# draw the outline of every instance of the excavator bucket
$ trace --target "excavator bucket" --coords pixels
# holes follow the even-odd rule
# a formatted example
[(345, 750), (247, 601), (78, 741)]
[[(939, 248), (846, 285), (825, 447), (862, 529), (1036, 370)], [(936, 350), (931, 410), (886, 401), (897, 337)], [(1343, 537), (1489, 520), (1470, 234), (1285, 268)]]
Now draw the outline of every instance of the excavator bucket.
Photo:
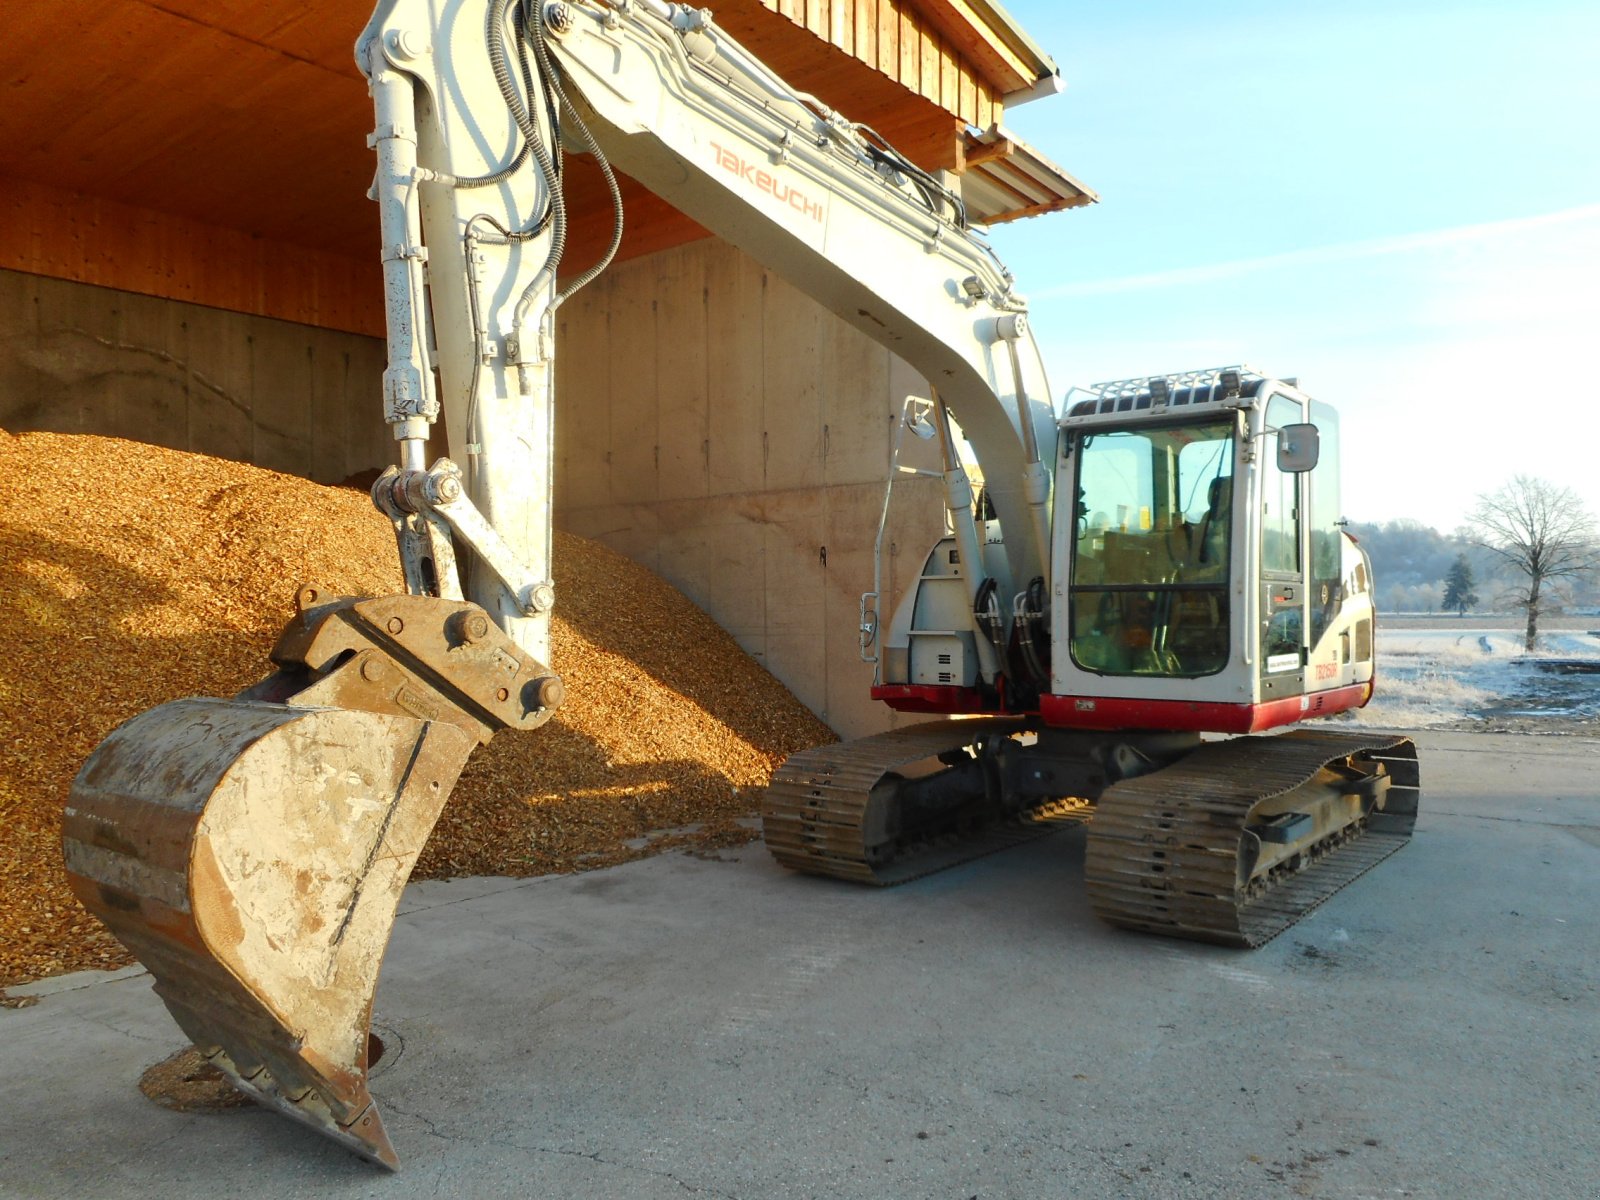
[(195, 1047), (246, 1093), (391, 1170), (399, 1164), (367, 1087), (371, 1004), (400, 893), (471, 750), (499, 728), (540, 724), (560, 701), (560, 683), (468, 603), (402, 596), (316, 605), (316, 592), (304, 589), (301, 613), (273, 651), (280, 673), (235, 699), (185, 699), (163, 705), (122, 724), (96, 749), (74, 782), (62, 832), (68, 875), (75, 893), (151, 971), (157, 992)]
[(163, 705), (122, 725), (91, 757), (75, 784), (63, 834), (75, 893), (151, 971), (161, 997), (186, 1035), (244, 1091), (391, 1169), (398, 1164), (366, 1085), (369, 1010), (400, 892), (474, 741), (456, 727), (389, 715), (194, 698)]

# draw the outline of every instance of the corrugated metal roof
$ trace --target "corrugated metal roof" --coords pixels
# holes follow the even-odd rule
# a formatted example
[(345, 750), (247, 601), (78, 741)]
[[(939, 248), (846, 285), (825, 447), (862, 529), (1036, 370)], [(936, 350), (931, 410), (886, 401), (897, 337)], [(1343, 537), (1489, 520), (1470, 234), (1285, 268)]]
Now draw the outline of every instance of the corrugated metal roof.
[(967, 134), (965, 170), (961, 175), (961, 193), (970, 220), (989, 225), (1095, 203), (1099, 198), (1097, 193), (999, 125), (981, 134)]

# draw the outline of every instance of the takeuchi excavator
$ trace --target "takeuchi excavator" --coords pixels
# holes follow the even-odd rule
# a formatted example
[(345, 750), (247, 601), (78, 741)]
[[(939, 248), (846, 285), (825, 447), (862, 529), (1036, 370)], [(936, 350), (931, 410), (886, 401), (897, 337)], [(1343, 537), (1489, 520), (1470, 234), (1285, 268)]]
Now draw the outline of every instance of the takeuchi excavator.
[[(1294, 384), (1240, 367), (1132, 379), (1070, 394), (1058, 414), (1015, 280), (969, 226), (959, 197), (868, 129), (788, 86), (695, 7), (650, 0), (383, 0), (355, 48), (373, 100), (388, 356), (382, 394), (398, 457), (372, 489), (397, 538), (406, 594), (347, 598), (304, 587), (263, 682), (230, 699), (179, 699), (132, 718), (96, 749), (74, 783), (64, 822), (65, 861), (76, 895), (143, 961), (185, 1035), (242, 1090), (378, 1164), (398, 1164), (367, 1085), (371, 1002), (401, 889), (469, 753), (499, 732), (547, 722), (564, 695), (549, 658), (554, 315), (613, 255), (622, 229), (618, 169), (890, 348), (929, 382), (929, 395), (909, 398), (900, 427), (939, 442), (946, 531), (897, 605), (863, 597), (860, 638), (882, 703), (935, 719), (794, 756), (776, 772), (761, 813), (770, 851), (794, 869), (889, 885), (1003, 845), (1059, 818), (1087, 816), (1086, 880), (1093, 909), (1116, 926), (1237, 946), (1257, 945), (1407, 840), (1416, 814), (1419, 773), (1409, 739), (1345, 730), (1265, 732), (1364, 705), (1373, 690), (1373, 583), (1366, 557), (1340, 526), (1338, 420)], [(604, 259), (572, 278), (557, 278), (568, 229), (563, 151), (591, 152), (611, 188), (617, 226)], [(452, 457), (426, 462), (427, 437), (442, 417)]]

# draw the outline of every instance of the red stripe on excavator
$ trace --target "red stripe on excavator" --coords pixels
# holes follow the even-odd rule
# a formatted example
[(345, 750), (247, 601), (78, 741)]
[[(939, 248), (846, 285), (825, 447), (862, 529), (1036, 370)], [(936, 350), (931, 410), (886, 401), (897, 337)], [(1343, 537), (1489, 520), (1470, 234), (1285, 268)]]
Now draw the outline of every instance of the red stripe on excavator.
[(968, 714), (991, 713), (997, 710), (986, 703), (977, 689), (951, 685), (912, 685), (895, 684), (872, 686), (871, 697), (900, 712), (935, 714)]
[(1317, 716), (1324, 716), (1363, 706), (1371, 696), (1371, 684), (1359, 684), (1254, 704), (1046, 695), (1040, 699), (1040, 712), (1049, 725), (1078, 729), (1188, 731), (1244, 734), (1258, 732)]
[[(1190, 731), (1226, 733), (1252, 733), (1294, 723), (1313, 716), (1325, 716), (1363, 706), (1371, 699), (1372, 683), (1364, 683), (1256, 704), (1047, 695), (1040, 697), (1039, 714), (1052, 726), (1076, 729)], [(987, 704), (976, 689), (950, 685), (896, 685), (873, 686), (870, 696), (898, 711), (923, 714), (992, 714), (1010, 710)]]

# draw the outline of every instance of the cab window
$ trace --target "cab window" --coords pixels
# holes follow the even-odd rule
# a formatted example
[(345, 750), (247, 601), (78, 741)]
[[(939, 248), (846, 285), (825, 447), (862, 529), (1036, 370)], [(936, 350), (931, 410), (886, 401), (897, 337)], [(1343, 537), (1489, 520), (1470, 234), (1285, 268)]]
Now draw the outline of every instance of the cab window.
[(1082, 435), (1077, 454), (1078, 503), (1071, 596), (1071, 654), (1081, 668), (1105, 674), (1195, 676), (1219, 672), (1228, 661), (1228, 580), (1231, 544), (1235, 447), (1233, 419), (1225, 418), (1201, 423), (1104, 431)]

